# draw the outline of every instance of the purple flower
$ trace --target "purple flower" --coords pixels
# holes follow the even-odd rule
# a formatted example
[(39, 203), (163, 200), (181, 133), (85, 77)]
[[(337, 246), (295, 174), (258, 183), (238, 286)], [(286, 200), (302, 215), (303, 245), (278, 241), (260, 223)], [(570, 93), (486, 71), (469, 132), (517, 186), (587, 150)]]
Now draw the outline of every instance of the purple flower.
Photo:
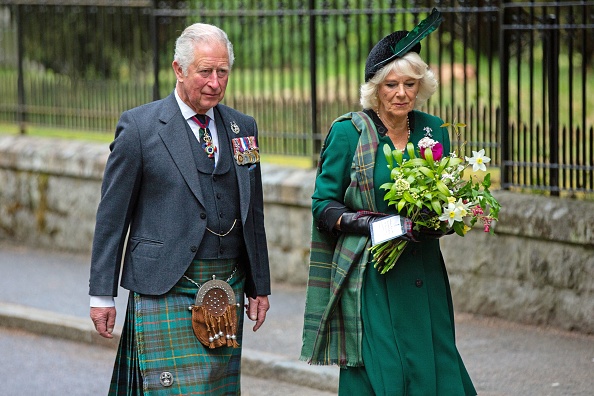
[(425, 149), (430, 148), (432, 152), (434, 161), (438, 161), (442, 158), (443, 154), (443, 148), (442, 144), (428, 137), (424, 137), (419, 141), (418, 146), (420, 149), (421, 158), (425, 159)]
[(435, 161), (438, 161), (442, 158), (443, 154), (443, 147), (441, 143), (437, 142), (432, 148), (433, 157)]

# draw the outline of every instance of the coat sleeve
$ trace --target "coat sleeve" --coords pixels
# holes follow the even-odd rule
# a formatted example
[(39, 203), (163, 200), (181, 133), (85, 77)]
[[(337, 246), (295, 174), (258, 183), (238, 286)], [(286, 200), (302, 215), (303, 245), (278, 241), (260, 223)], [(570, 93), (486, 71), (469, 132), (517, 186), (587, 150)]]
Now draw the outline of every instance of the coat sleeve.
[(354, 155), (358, 141), (359, 134), (350, 120), (346, 120), (334, 123), (325, 141), (320, 158), (319, 172), (316, 178), (314, 192), (312, 198), (312, 211), (314, 220), (317, 224), (322, 218), (331, 229), (342, 212), (337, 211), (332, 214), (328, 213), (324, 213), (327, 208), (337, 202), (344, 205), (344, 194), (350, 182), (351, 178), (350, 174)]
[[(245, 295), (253, 297), (271, 294), (270, 279), (269, 261), (264, 220), (264, 210), (261, 168), (259, 162), (257, 165), (249, 168), (250, 178), (254, 178), (253, 187), (251, 194), (251, 206), (250, 210), (253, 221), (253, 225), (254, 239), (256, 246), (252, 251), (255, 256), (254, 260), (251, 264), (251, 270), (245, 286)], [(257, 140), (258, 134), (257, 124), (252, 117), (254, 135)]]
[(116, 296), (117, 292), (123, 249), (132, 214), (134, 211), (142, 174), (142, 155), (138, 128), (129, 112), (124, 112), (121, 117), (116, 128), (115, 138), (110, 147), (111, 152), (107, 161), (101, 191), (101, 198), (97, 212), (91, 259), (91, 266), (89, 286), (89, 294), (93, 296)]

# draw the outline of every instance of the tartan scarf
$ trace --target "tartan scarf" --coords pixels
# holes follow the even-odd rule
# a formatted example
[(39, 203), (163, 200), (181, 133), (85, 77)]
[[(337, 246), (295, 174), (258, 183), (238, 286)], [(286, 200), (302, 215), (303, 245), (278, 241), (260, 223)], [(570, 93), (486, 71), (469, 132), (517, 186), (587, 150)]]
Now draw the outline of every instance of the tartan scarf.
[[(312, 230), (309, 271), (304, 319), (303, 342), (300, 359), (316, 365), (362, 366), (361, 345), (362, 335), (361, 306), (361, 290), (365, 268), (370, 259), (370, 237), (343, 233), (336, 237), (318, 231), (314, 222)], [(353, 210), (361, 210), (376, 211), (373, 179), (376, 153), (378, 146), (377, 130), (371, 118), (362, 112), (352, 112), (337, 118), (333, 123), (350, 119), (360, 136), (353, 160), (350, 174), (351, 181), (345, 193), (344, 200), (345, 205)], [(317, 170), (318, 175), (321, 170), (321, 162)]]

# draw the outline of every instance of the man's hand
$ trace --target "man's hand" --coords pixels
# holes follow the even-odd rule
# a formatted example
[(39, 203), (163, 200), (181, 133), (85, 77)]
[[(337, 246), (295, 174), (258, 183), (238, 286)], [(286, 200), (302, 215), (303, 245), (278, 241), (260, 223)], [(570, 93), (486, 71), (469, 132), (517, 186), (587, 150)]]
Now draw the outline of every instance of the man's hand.
[(100, 335), (105, 338), (113, 338), (112, 334), (114, 329), (116, 317), (116, 311), (115, 307), (91, 307), (90, 312), (90, 316), (94, 324), (95, 328)]
[(248, 305), (246, 305), (246, 312), (249, 319), (256, 322), (253, 328), (254, 332), (258, 330), (264, 322), (266, 317), (266, 314), (270, 306), (268, 300), (268, 296), (257, 296), (255, 299), (248, 296)]

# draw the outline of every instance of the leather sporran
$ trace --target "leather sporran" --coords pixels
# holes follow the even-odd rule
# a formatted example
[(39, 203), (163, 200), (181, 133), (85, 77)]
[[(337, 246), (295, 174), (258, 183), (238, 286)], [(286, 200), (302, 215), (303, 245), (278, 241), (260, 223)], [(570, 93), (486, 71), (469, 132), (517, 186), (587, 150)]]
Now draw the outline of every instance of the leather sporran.
[(226, 282), (221, 280), (216, 280), (214, 275), (212, 280), (208, 281), (201, 286), (196, 296), (195, 304), (190, 307), (192, 314), (192, 325), (194, 333), (197, 338), (202, 344), (211, 348), (215, 348), (224, 346), (231, 347), (239, 347), (237, 340), (237, 328), (238, 324), (237, 309), (239, 305), (235, 301), (235, 295), (230, 285)]

